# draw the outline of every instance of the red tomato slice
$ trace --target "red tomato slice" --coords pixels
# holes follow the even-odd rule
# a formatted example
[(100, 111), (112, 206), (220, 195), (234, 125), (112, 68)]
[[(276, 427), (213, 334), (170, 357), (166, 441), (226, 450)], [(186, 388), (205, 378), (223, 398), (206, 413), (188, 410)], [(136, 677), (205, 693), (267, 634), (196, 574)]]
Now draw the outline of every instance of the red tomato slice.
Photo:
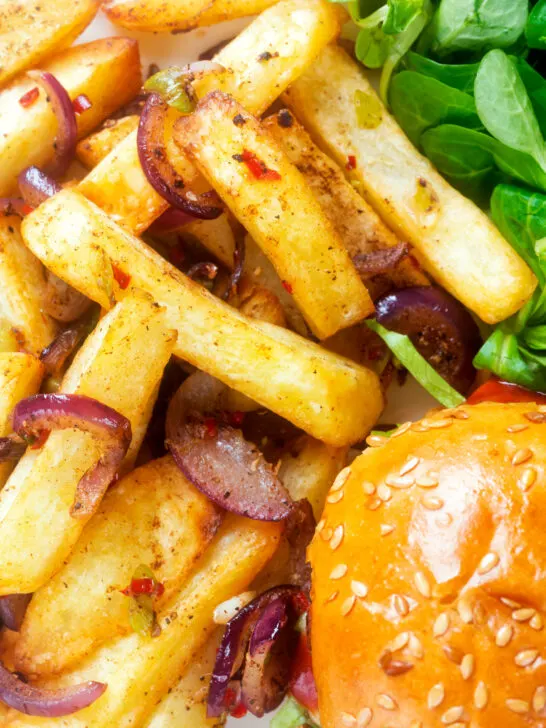
[(318, 698), (316, 686), (312, 670), (312, 666), (311, 653), (309, 649), (306, 635), (302, 634), (299, 640), (292, 666), (290, 680), (290, 691), (296, 700), (308, 710), (315, 714), (318, 710)]
[(532, 391), (517, 385), (495, 379), (491, 379), (481, 386), (468, 398), (467, 403), (472, 405), (484, 402), (514, 403), (521, 402), (537, 402), (541, 404), (546, 403), (546, 395)]

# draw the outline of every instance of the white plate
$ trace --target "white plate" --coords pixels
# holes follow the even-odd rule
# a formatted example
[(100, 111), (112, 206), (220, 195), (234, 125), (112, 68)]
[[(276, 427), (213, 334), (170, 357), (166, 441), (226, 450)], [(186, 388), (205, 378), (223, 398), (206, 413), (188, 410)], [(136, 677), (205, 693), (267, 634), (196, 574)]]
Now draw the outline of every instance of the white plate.
[[(142, 64), (145, 73), (150, 63), (156, 63), (161, 68), (171, 65), (182, 64), (196, 60), (199, 54), (220, 42), (232, 38), (249, 22), (242, 20), (225, 23), (206, 29), (201, 29), (185, 34), (152, 34), (127, 31), (112, 24), (100, 14), (79, 39), (79, 43), (110, 36), (121, 35), (133, 38), (139, 41)], [(399, 423), (420, 417), (429, 409), (438, 404), (413, 380), (409, 379), (402, 391), (398, 386), (394, 385), (389, 392), (389, 403), (380, 421), (390, 424)], [(269, 719), (259, 720), (251, 716), (243, 719), (227, 721), (229, 728), (266, 728)]]

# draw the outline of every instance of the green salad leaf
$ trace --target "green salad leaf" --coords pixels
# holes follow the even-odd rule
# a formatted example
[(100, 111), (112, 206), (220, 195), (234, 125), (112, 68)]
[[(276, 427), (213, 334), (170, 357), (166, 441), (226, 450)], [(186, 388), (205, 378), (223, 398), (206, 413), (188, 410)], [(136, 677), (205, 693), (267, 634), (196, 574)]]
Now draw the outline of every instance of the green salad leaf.
[(292, 696), (288, 696), (270, 722), (270, 728), (298, 728), (301, 726), (308, 726), (311, 728), (319, 728), (309, 717), (308, 713)]
[(475, 358), (474, 366), (491, 371), (501, 378), (537, 391), (546, 391), (546, 262), (541, 256), (544, 247), (543, 241), (546, 236), (546, 195), (510, 185), (498, 185), (493, 194), (491, 204), (492, 218), (506, 238), (529, 265), (538, 278), (539, 285), (530, 302), (514, 316), (500, 324), (493, 332)]
[(528, 46), (531, 48), (545, 50), (546, 48), (546, 0), (539, 0), (533, 8), (529, 16), (525, 30), (525, 34)]
[(487, 48), (507, 48), (516, 43), (525, 30), (528, 17), (528, 0), (441, 0), (433, 21), (433, 35), (432, 48), (438, 55), (444, 55), (459, 51), (481, 51)]
[(445, 407), (455, 407), (464, 402), (465, 398), (445, 381), (424, 358), (417, 350), (408, 336), (388, 330), (375, 320), (367, 320), (366, 323), (371, 330), (378, 334), (401, 363), (425, 389)]
[(188, 77), (188, 73), (180, 68), (170, 67), (155, 74), (148, 79), (144, 85), (144, 90), (158, 92), (163, 98), (165, 102), (183, 114), (190, 114), (194, 109), (196, 105), (187, 88)]
[(475, 82), (475, 98), (477, 111), (485, 127), (491, 135), (507, 146), (532, 156), (540, 166), (546, 169), (546, 147), (529, 95), (514, 63), (503, 51), (496, 49), (486, 54), (480, 63)]
[(466, 64), (444, 64), (415, 52), (411, 51), (405, 56), (405, 68), (435, 79), (446, 85), (473, 96), (475, 79), (479, 65), (478, 63)]

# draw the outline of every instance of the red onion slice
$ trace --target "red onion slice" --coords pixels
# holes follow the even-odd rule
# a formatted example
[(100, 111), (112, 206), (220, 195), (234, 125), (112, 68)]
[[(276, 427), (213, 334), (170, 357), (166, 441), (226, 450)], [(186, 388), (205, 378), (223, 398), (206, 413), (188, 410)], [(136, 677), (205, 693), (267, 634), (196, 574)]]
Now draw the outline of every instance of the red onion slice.
[(353, 263), (361, 276), (366, 279), (372, 276), (382, 274), (390, 271), (396, 267), (409, 253), (409, 245), (406, 243), (401, 243), (384, 249), (378, 249), (365, 253), (357, 254), (353, 259)]
[(91, 300), (48, 270), (46, 274), (47, 283), (44, 301), (44, 309), (51, 317), (58, 321), (65, 323), (70, 323), (78, 319), (89, 309), (92, 304)]
[(218, 266), (211, 262), (199, 262), (190, 267), (187, 273), (188, 277), (194, 280), (201, 279), (214, 280), (218, 273)]
[(58, 121), (58, 131), (54, 145), (56, 153), (55, 158), (47, 167), (48, 173), (54, 177), (63, 176), (75, 155), (77, 140), (77, 123), (75, 110), (69, 95), (62, 85), (51, 73), (43, 71), (29, 71), (27, 75), (41, 85), (44, 89), (51, 103), (53, 111)]
[(17, 632), (20, 630), (29, 603), (33, 594), (14, 594), (0, 597), (0, 623), (10, 630)]
[(225, 295), (226, 299), (233, 295), (237, 294), (240, 281), (243, 274), (246, 252), (246, 248), (245, 241), (243, 236), (237, 236), (233, 257), (233, 270), (231, 274)]
[(102, 696), (107, 688), (106, 684), (92, 681), (62, 689), (52, 690), (34, 687), (24, 682), (11, 672), (0, 662), (0, 701), (20, 712), (28, 715), (54, 718), (69, 715), (89, 706)]
[[(277, 608), (266, 612), (267, 607), (274, 602), (282, 601), (285, 609), (290, 609), (296, 617), (299, 611), (299, 601), (306, 598), (297, 587), (285, 585), (273, 588), (259, 596), (240, 610), (237, 614), (227, 625), (220, 645), (218, 649), (210, 683), (207, 706), (207, 715), (212, 718), (221, 717), (229, 707), (226, 703), (228, 689), (233, 675), (241, 668), (245, 669), (246, 662), (245, 658), (251, 642), (253, 646), (253, 654), (258, 664), (258, 650), (274, 640), (279, 632), (276, 628), (278, 621), (274, 615), (278, 615)], [(254, 677), (247, 680), (247, 686), (250, 691), (250, 682), (255, 683), (255, 668), (253, 664), (250, 669), (254, 672)], [(260, 626), (256, 636), (253, 640), (253, 634), (259, 623)]]
[(22, 438), (37, 437), (45, 431), (73, 428), (88, 432), (105, 443), (105, 452), (95, 467), (89, 470), (78, 483), (74, 503), (71, 509), (71, 515), (75, 517), (87, 517), (92, 514), (117, 472), (131, 442), (131, 426), (129, 420), (115, 410), (89, 397), (73, 394), (39, 394), (22, 400), (16, 405), (13, 415), (13, 429)]
[(158, 234), (172, 232), (184, 227), (195, 220), (194, 216), (175, 208), (170, 207), (156, 221), (155, 219), (150, 231)]
[(58, 193), (62, 188), (50, 177), (41, 170), (33, 165), (23, 170), (18, 177), (18, 184), (25, 203), (33, 208), (38, 207), (42, 202)]
[(165, 143), (165, 126), (168, 109), (168, 105), (158, 93), (152, 93), (148, 97), (140, 118), (137, 141), (139, 158), (143, 170), (150, 184), (172, 206), (194, 217), (205, 219), (213, 219), (218, 217), (222, 212), (216, 197), (211, 198), (210, 192), (200, 196), (185, 188), (185, 184), (169, 161)]
[(467, 393), (476, 376), (472, 361), (482, 343), (479, 330), (471, 315), (458, 301), (439, 288), (425, 286), (402, 289), (393, 292), (376, 301), (376, 317), (378, 322), (386, 328), (408, 336), (422, 356), (457, 390), (463, 393)]
[(0, 214), (7, 216), (18, 216), (22, 218), (31, 210), (22, 198), (10, 197), (8, 198), (0, 198)]

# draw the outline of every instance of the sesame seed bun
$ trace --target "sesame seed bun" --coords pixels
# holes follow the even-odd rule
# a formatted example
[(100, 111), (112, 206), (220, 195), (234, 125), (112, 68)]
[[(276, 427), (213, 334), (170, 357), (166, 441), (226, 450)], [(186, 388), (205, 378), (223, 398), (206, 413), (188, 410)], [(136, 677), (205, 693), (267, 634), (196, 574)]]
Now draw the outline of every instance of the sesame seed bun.
[(318, 689), (322, 728), (398, 727), (513, 728), (546, 726), (546, 492), (546, 408), (531, 404), (486, 404), (439, 412), (417, 423), (404, 425), (388, 439), (380, 438), (336, 478), (310, 550), (313, 576), (311, 623), (313, 666)]

